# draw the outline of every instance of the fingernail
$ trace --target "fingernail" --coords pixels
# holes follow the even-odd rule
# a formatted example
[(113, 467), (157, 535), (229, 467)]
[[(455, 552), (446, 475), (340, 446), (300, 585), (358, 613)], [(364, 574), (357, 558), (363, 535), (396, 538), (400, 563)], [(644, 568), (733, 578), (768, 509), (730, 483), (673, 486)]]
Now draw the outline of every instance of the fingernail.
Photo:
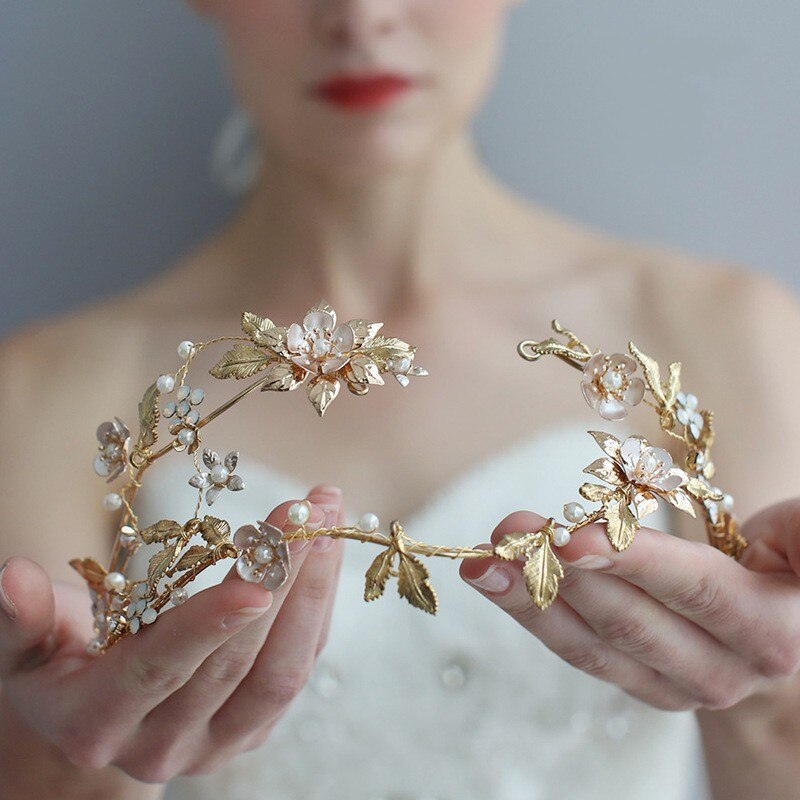
[(2, 583), (3, 574), (6, 568), (8, 562), (6, 561), (0, 569), (0, 606), (5, 614), (11, 619), (16, 619), (17, 611), (15, 606), (5, 592)]
[(505, 591), (510, 585), (511, 581), (509, 576), (505, 569), (494, 564), (490, 564), (486, 571), (477, 578), (468, 578), (469, 582), (483, 590), (492, 593), (499, 593)]
[(588, 554), (573, 562), (566, 562), (571, 566), (589, 570), (596, 569), (604, 569), (612, 566), (612, 560), (606, 557), (597, 555)]
[(297, 554), (303, 551), (310, 545), (312, 540), (303, 538), (300, 538), (291, 540), (288, 544), (289, 551), (293, 554)]
[(258, 618), (266, 612), (272, 604), (272, 598), (266, 606), (254, 607), (244, 607), (230, 614), (223, 618), (221, 625), (222, 629), (234, 629), (243, 627)]
[(319, 536), (314, 539), (313, 548), (318, 552), (324, 552), (328, 551), (332, 548), (334, 541), (333, 537), (327, 536)]

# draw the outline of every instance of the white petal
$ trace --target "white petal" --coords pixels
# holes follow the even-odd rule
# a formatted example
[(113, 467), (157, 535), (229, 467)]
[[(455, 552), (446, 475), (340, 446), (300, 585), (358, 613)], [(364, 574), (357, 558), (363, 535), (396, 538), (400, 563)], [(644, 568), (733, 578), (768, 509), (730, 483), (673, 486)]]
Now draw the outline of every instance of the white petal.
[(595, 409), (600, 399), (601, 394), (592, 381), (588, 380), (581, 381), (581, 390), (584, 398), (589, 406)]
[(355, 336), (352, 328), (347, 324), (342, 324), (337, 327), (333, 333), (332, 337), (335, 349), (340, 353), (347, 353), (354, 347), (355, 341)]
[(289, 327), (287, 333), (287, 347), (290, 352), (299, 353), (301, 345), (304, 341), (305, 331), (298, 323), (292, 323)]
[(244, 489), (245, 487), (244, 481), (242, 477), (238, 475), (231, 475), (228, 479), (227, 484), (227, 488), (232, 491), (239, 491)]
[(206, 502), (210, 507), (214, 502), (222, 490), (222, 488), (217, 486), (213, 486), (207, 490), (205, 496)]
[(623, 369), (623, 372), (629, 374), (635, 372), (637, 368), (637, 362), (629, 356), (624, 354), (617, 353), (610, 356), (610, 368), (613, 369), (616, 365), (621, 365)]
[(228, 470), (229, 472), (233, 472), (235, 470), (238, 463), (239, 455), (238, 451), (230, 451), (225, 457), (224, 461), (224, 465)]
[(334, 320), (330, 313), (322, 311), (311, 311), (304, 317), (303, 325), (307, 332), (316, 328), (317, 329), (329, 332), (333, 330), (334, 324)]
[(208, 448), (204, 448), (202, 455), (202, 460), (206, 467), (210, 470), (216, 465), (220, 464), (220, 458), (218, 454), (214, 451)]
[(349, 359), (347, 357), (339, 356), (327, 358), (322, 364), (322, 373), (329, 374), (338, 370), (347, 364)]
[(631, 378), (628, 386), (623, 395), (624, 402), (631, 406), (635, 406), (644, 398), (645, 386), (641, 378)]
[(622, 402), (612, 397), (604, 397), (599, 403), (597, 408), (600, 416), (609, 421), (619, 421), (623, 419), (627, 416), (627, 408)]
[(603, 353), (598, 353), (591, 357), (584, 367), (584, 374), (590, 379), (601, 372), (606, 367), (605, 356)]
[(677, 408), (676, 415), (678, 422), (684, 426), (688, 424), (690, 419), (689, 414), (685, 407), (682, 406)]
[(620, 448), (620, 456), (626, 464), (633, 468), (639, 460), (642, 450), (645, 445), (644, 441), (639, 437), (632, 436), (625, 439)]
[(197, 474), (193, 476), (189, 479), (189, 484), (196, 488), (205, 488), (211, 485), (210, 476), (208, 472), (203, 472)]
[(245, 525), (239, 528), (238, 528), (234, 535), (233, 540), (234, 545), (240, 548), (247, 548), (255, 545), (260, 535), (258, 529), (252, 525)]

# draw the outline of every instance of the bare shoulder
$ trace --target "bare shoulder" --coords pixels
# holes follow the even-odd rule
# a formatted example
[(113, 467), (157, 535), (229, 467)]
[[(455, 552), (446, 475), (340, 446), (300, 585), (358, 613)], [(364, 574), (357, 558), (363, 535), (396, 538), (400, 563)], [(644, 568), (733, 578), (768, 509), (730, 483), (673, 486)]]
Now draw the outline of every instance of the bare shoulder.
[(0, 340), (0, 369), (3, 375), (3, 391), (0, 395), (0, 463), (5, 483), (2, 504), (3, 528), (0, 532), (1, 555), (22, 554), (39, 561), (54, 578), (75, 579), (67, 565), (70, 557), (105, 551), (109, 542), (111, 522), (99, 503), (105, 490), (91, 469), (97, 424), (116, 415), (128, 420), (136, 415), (136, 398), (131, 393), (134, 382), (145, 371), (146, 325), (132, 314), (125, 296), (97, 303), (22, 326)]

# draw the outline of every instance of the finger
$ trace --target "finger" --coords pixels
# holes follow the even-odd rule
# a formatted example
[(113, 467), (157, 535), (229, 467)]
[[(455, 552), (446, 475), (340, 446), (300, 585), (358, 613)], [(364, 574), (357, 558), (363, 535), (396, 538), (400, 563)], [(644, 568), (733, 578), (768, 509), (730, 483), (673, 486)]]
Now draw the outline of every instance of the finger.
[[(338, 584), (343, 562), (343, 558), (338, 562), (334, 579), (333, 585), (326, 610), (324, 619), (316, 649), (316, 653), (318, 656), (327, 643), (335, 602)], [(344, 519), (345, 515), (344, 506), (341, 505), (335, 525), (340, 526), (344, 525)], [(318, 542), (332, 542), (327, 538)]]
[(787, 581), (788, 575), (764, 575), (751, 572), (720, 551), (704, 543), (688, 541), (653, 529), (642, 528), (629, 548), (622, 552), (614, 551), (605, 534), (605, 525), (587, 525), (559, 552), (566, 561), (581, 569), (597, 570), (620, 577), (640, 588), (672, 610), (706, 630), (718, 640), (745, 657), (758, 668), (782, 657), (784, 635), (778, 636), (769, 621), (774, 618), (774, 607), (781, 607), (780, 624), (784, 627), (800, 617), (800, 603), (794, 579)]
[(7, 560), (0, 571), (0, 591), (4, 597), (0, 601), (2, 608), (0, 615), (0, 677), (6, 678), (14, 672), (31, 669), (47, 661), (55, 648), (55, 603), (52, 583), (45, 570), (38, 563), (23, 557), (12, 557)]
[(703, 629), (669, 609), (641, 589), (618, 577), (567, 566), (559, 595), (591, 628), (603, 641), (657, 671), (701, 705), (708, 708), (724, 708), (732, 705), (751, 691), (758, 677), (746, 661)]
[[(519, 562), (510, 563), (491, 558), (463, 560), (460, 569), (461, 576), (569, 664), (604, 681), (613, 682), (632, 695), (657, 707), (672, 710), (693, 708), (697, 703), (655, 670), (604, 642), (591, 628), (563, 599), (559, 598), (545, 611), (541, 611), (532, 603)], [(494, 544), (510, 533), (536, 530), (544, 525), (544, 518), (531, 512), (521, 511), (507, 516), (494, 530), (491, 539)]]
[[(240, 581), (217, 584), (199, 592), (183, 605), (171, 608), (160, 615), (157, 624), (145, 627), (135, 635), (127, 636), (101, 657), (92, 661), (69, 677), (79, 695), (82, 690), (83, 696), (75, 709), (68, 709), (68, 713), (85, 716), (87, 712), (85, 698), (92, 697), (90, 712), (103, 717), (109, 731), (108, 740), (112, 739), (111, 730), (130, 730), (152, 709), (187, 682), (206, 657), (242, 628), (266, 612), (272, 602), (272, 595), (259, 586)], [(106, 715), (107, 709), (114, 709), (114, 715)]]
[[(141, 741), (148, 750), (176, 747), (188, 735), (196, 740), (198, 727), (206, 725), (208, 721), (233, 692), (250, 669), (266, 638), (289, 585), (306, 556), (307, 547), (292, 558), (292, 576), (276, 595), (269, 611), (246, 626), (225, 642), (206, 658), (187, 683), (149, 712), (143, 721)], [(340, 490), (332, 488), (329, 492), (311, 491), (306, 499), (311, 503), (311, 513), (306, 526), (310, 531), (324, 524), (325, 512), (319, 504), (329, 499), (334, 502), (342, 497)], [(293, 530), (297, 527), (288, 524), (287, 511), (294, 501), (279, 504), (268, 516), (266, 521), (283, 529)], [(223, 579), (223, 583), (241, 581), (234, 565)], [(295, 550), (305, 543), (297, 539)]]
[[(345, 542), (335, 540), (328, 550), (311, 549), (279, 611), (265, 644), (248, 674), (236, 691), (210, 720), (211, 739), (218, 744), (236, 741), (265, 726), (288, 705), (304, 686), (316, 656), (316, 647), (333, 592)], [(327, 506), (325, 527), (334, 527), (339, 513), (339, 504)]]

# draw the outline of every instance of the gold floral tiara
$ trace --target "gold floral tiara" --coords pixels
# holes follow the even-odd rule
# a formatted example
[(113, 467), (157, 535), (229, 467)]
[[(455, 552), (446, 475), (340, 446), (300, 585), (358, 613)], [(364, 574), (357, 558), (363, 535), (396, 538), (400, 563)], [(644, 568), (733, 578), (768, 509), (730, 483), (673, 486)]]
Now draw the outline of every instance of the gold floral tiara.
[[(321, 418), (344, 384), (353, 394), (363, 395), (391, 374), (404, 387), (427, 371), (415, 363), (415, 348), (400, 339), (379, 334), (382, 324), (359, 319), (339, 324), (334, 310), (323, 301), (308, 311), (302, 323), (283, 327), (247, 311), (241, 315), (243, 337), (222, 337), (199, 343), (181, 342), (177, 350), (182, 363), (175, 374), (162, 374), (146, 389), (139, 405), (139, 433), (134, 442), (126, 425), (119, 417), (98, 427), (94, 471), (110, 483), (126, 473), (124, 487), (103, 497), (107, 509), (122, 512), (108, 568), (92, 558), (73, 558), (69, 563), (88, 583), (96, 635), (87, 645), (88, 652), (99, 655), (125, 636), (155, 621), (165, 604), (181, 605), (188, 599), (187, 587), (204, 569), (225, 558), (234, 558), (239, 577), (274, 591), (287, 580), (291, 567), (288, 541), (326, 536), (375, 544), (383, 548), (366, 571), (365, 601), (381, 597), (390, 577), (396, 577), (399, 595), (431, 615), (438, 610), (438, 600), (421, 557), (525, 559), (523, 570), (533, 602), (543, 610), (555, 600), (563, 570), (551, 547), (565, 545), (575, 531), (591, 523), (605, 521), (610, 543), (619, 551), (630, 545), (643, 517), (656, 510), (660, 498), (695, 517), (694, 504), (703, 508), (710, 543), (738, 559), (747, 543), (738, 532), (730, 497), (710, 483), (715, 473), (710, 451), (713, 440), (712, 412), (699, 410), (696, 397), (680, 392), (680, 364), (673, 362), (663, 383), (658, 364), (630, 343), (630, 355), (594, 353), (573, 334), (554, 322), (554, 331), (567, 340), (523, 341), (517, 350), (529, 362), (551, 354), (582, 371), (581, 389), (585, 399), (607, 421), (623, 420), (629, 408), (643, 401), (657, 411), (662, 430), (685, 445), (684, 469), (675, 466), (669, 453), (634, 435), (622, 441), (607, 433), (590, 432), (606, 455), (583, 470), (603, 482), (581, 485), (580, 495), (599, 507), (588, 512), (576, 501), (564, 505), (565, 526), (550, 518), (539, 530), (511, 533), (492, 549), (432, 546), (408, 537), (399, 521), (390, 522), (388, 535), (380, 532), (378, 516), (366, 512), (356, 525), (309, 530), (310, 505), (303, 500), (290, 506), (284, 530), (265, 521), (240, 527), (232, 537), (230, 523), (209, 514), (199, 517), (202, 504), (213, 505), (225, 491), (244, 490), (237, 450), (222, 457), (206, 446), (198, 457), (202, 429), (253, 391), (291, 391), (305, 384), (309, 400)], [(147, 468), (160, 458), (177, 450), (193, 456), (194, 471), (187, 483), (198, 492), (193, 515), (184, 523), (165, 518), (142, 528), (132, 506)], [(206, 348), (222, 342), (235, 342), (209, 370), (216, 379), (257, 380), (202, 418), (199, 411), (205, 392), (186, 383), (191, 362)], [(162, 546), (149, 560), (146, 577), (136, 579), (126, 573), (132, 556), (142, 544)], [(171, 441), (156, 450), (162, 419), (166, 421)]]

